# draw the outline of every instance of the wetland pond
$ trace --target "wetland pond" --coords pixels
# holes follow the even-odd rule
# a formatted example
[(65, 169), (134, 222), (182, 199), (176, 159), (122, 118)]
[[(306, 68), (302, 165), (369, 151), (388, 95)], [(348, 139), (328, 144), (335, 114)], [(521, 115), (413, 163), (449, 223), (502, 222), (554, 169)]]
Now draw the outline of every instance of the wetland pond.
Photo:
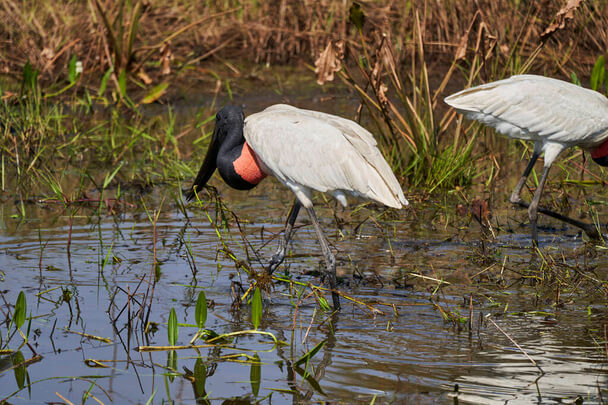
[[(238, 215), (238, 224), (227, 211), (228, 226), (219, 226), (222, 213), (207, 193), (201, 193), (202, 204), (192, 203), (181, 211), (174, 187), (159, 185), (147, 193), (124, 197), (134, 202), (109, 207), (83, 206), (73, 215), (60, 204), (36, 203), (21, 204), (6, 198), (0, 202), (0, 271), (4, 322), (0, 327), (4, 347), (14, 351), (0, 356), (0, 397), (11, 403), (209, 403), (241, 404), (252, 403), (601, 403), (608, 395), (605, 342), (608, 319), (604, 290), (608, 276), (608, 257), (604, 249), (584, 242), (578, 231), (541, 216), (540, 253), (531, 250), (525, 211), (516, 211), (501, 202), (491, 222), (501, 225), (495, 238), (488, 238), (468, 215), (458, 214), (458, 193), (420, 199), (407, 193), (411, 206), (397, 213), (355, 201), (343, 212), (330, 198), (316, 197), (317, 214), (337, 256), (340, 291), (360, 303), (343, 299), (343, 309), (332, 318), (319, 304), (310, 287), (320, 285), (322, 256), (309, 218), (302, 214), (284, 264), (275, 273), (295, 283), (275, 282), (263, 295), (263, 314), (258, 331), (269, 332), (285, 344), (275, 344), (270, 336), (256, 333), (239, 334), (208, 344), (199, 339), (197, 349), (141, 351), (138, 346), (168, 346), (167, 324), (171, 308), (175, 309), (179, 326), (178, 345), (187, 345), (196, 333), (195, 310), (198, 293), (204, 291), (209, 305), (205, 328), (219, 334), (253, 330), (249, 304), (234, 307), (234, 294), (241, 297), (252, 282), (241, 265), (244, 261), (259, 273), (275, 251), (293, 195), (271, 178), (250, 192), (230, 191), (217, 177), (212, 181), (227, 208)], [(297, 105), (347, 115), (337, 102), (298, 92), (298, 97), (270, 96), (235, 101), (245, 103), (247, 114), (284, 99)], [(20, 291), (26, 294), (28, 347), (10, 322)], [(566, 272), (578, 283), (569, 289), (554, 288)], [(296, 362), (322, 341), (325, 345), (306, 362)], [(515, 181), (493, 196), (494, 201), (504, 201)], [(514, 181), (526, 163), (517, 161), (510, 170)]]

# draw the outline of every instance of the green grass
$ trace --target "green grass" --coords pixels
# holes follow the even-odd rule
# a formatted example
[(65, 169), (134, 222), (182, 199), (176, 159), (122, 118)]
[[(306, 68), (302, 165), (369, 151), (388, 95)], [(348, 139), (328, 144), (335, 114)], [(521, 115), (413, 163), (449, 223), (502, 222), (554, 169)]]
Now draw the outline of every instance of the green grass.
[[(82, 106), (83, 98), (77, 96), (67, 99), (46, 99), (39, 96), (44, 92), (36, 83), (33, 88), (24, 90), (21, 95), (4, 99), (0, 104), (0, 113), (4, 118), (1, 126), (0, 151), (2, 158), (2, 185), (5, 192), (21, 199), (40, 197), (60, 200), (66, 204), (81, 199), (85, 191), (93, 189), (102, 194), (109, 188), (120, 194), (120, 189), (134, 186), (143, 187), (165, 182), (180, 181), (191, 178), (194, 174), (193, 169), (186, 164), (184, 158), (190, 151), (197, 138), (205, 138), (208, 127), (207, 110), (201, 109), (195, 118), (187, 121), (187, 125), (177, 126), (176, 116), (169, 107), (160, 114), (146, 117), (141, 111), (119, 106), (89, 109)], [(204, 142), (195, 147), (204, 149)]]

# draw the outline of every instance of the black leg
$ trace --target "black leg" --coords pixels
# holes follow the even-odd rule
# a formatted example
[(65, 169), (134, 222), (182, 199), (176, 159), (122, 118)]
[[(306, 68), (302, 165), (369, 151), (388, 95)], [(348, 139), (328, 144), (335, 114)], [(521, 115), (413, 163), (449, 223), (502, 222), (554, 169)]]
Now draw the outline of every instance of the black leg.
[(326, 238), (323, 233), (313, 208), (306, 208), (312, 221), (325, 259), (326, 269), (326, 276), (329, 281), (330, 287), (332, 291), (332, 299), (335, 310), (340, 310), (340, 304), (339, 295), (336, 291), (336, 267), (335, 258), (330, 249)]
[[(540, 198), (546, 182), (550, 166), (546, 166), (544, 170), (538, 187), (534, 195), (532, 203), (529, 204), (522, 199), (520, 194), (531, 171), (541, 152), (537, 151), (535, 146), (535, 150), (524, 172), (510, 198), (510, 202), (521, 207), (528, 209), (530, 221), (532, 226), (532, 239), (534, 244), (537, 245), (537, 217), (539, 212), (543, 214), (565, 222), (581, 229), (592, 239), (599, 239), (600, 235), (594, 224), (585, 223), (544, 208), (539, 206)], [(552, 158), (549, 163), (553, 161)]]
[(267, 272), (270, 276), (283, 261), (285, 256), (285, 252), (292, 235), (293, 229), (294, 224), (298, 215), (301, 205), (298, 199), (296, 198), (290, 210), (284, 231), (283, 237), (280, 241), (279, 248), (273, 256), (267, 269)]
[(532, 156), (524, 172), (510, 198), (510, 202), (514, 204), (521, 204), (523, 201), (520, 194), (533, 167), (537, 160), (540, 155), (540, 152), (537, 152), (535, 147), (535, 149)]
[(530, 221), (531, 227), (532, 225), (531, 235), (534, 246), (538, 246), (537, 218), (538, 218), (538, 208), (541, 196), (550, 170), (550, 166), (546, 166), (543, 171), (542, 175), (537, 188), (535, 192), (532, 200), (528, 208), (528, 213)]

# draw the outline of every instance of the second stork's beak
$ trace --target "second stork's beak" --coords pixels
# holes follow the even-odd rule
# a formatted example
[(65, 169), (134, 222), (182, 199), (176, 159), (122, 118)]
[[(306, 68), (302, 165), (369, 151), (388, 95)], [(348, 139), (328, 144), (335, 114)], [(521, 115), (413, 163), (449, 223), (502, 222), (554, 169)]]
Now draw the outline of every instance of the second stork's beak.
[(188, 202), (194, 198), (196, 193), (200, 191), (206, 184), (215, 170), (217, 166), (216, 162), (220, 144), (219, 140), (217, 122), (209, 146), (207, 153), (191, 188), (186, 193), (186, 198)]

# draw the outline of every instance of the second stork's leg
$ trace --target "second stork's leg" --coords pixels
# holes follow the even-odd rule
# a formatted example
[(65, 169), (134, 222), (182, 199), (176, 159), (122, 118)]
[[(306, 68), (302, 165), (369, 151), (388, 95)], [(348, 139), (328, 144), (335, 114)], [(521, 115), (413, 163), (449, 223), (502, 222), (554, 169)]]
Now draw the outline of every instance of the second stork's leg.
[(513, 204), (523, 205), (522, 204), (523, 201), (520, 194), (533, 167), (541, 153), (539, 149), (535, 144), (534, 152), (526, 168), (515, 189), (510, 197), (510, 202)]
[(279, 248), (273, 256), (268, 267), (267, 272), (270, 276), (274, 272), (279, 265), (283, 262), (285, 256), (285, 252), (288, 244), (291, 238), (293, 232), (293, 228), (300, 209), (301, 208), (301, 204), (297, 198), (296, 198), (290, 210), (284, 231), (283, 237), (280, 241)]
[(554, 145), (545, 145), (545, 156), (544, 169), (536, 191), (530, 204), (521, 199), (520, 194), (522, 187), (542, 149), (535, 145), (535, 149), (532, 158), (511, 197), (511, 202), (525, 208), (528, 208), (528, 212), (532, 229), (532, 239), (534, 244), (537, 245), (537, 218), (539, 212), (543, 214), (557, 219), (582, 229), (590, 238), (599, 239), (600, 235), (594, 224), (585, 223), (563, 215), (539, 206), (540, 200), (552, 163), (564, 149), (563, 145)]
[(336, 264), (334, 255), (332, 254), (327, 240), (321, 228), (313, 208), (312, 207), (307, 209), (308, 213), (313, 223), (317, 237), (321, 246), (321, 249), (324, 256), (326, 267), (326, 277), (328, 278), (332, 294), (333, 305), (335, 310), (340, 310), (340, 304), (339, 295), (336, 290), (337, 281), (336, 280)]

